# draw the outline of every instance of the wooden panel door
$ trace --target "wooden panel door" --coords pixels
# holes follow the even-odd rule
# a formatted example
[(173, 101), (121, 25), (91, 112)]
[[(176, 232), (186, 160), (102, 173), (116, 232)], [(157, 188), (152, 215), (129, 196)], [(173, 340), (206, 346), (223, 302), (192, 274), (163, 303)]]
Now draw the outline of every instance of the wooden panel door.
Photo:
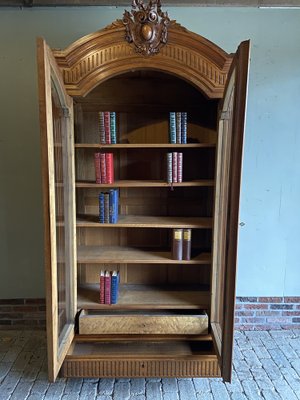
[(218, 131), (215, 200), (213, 238), (213, 262), (212, 285), (212, 300), (211, 321), (212, 331), (219, 357), (222, 376), (225, 381), (231, 381), (234, 322), (235, 292), (239, 206), (241, 170), (245, 116), (248, 71), (249, 49), (249, 40), (241, 43), (233, 60), (226, 87), (223, 102), (221, 107)]
[(74, 321), (76, 310), (76, 252), (75, 209), (74, 151), (73, 118), (73, 101), (65, 91), (61, 75), (51, 51), (43, 39), (38, 39), (37, 43), (39, 86), (39, 94), (42, 158), (44, 216), (45, 230), (45, 265), (47, 322), (48, 364), (49, 380), (54, 381), (74, 337)]

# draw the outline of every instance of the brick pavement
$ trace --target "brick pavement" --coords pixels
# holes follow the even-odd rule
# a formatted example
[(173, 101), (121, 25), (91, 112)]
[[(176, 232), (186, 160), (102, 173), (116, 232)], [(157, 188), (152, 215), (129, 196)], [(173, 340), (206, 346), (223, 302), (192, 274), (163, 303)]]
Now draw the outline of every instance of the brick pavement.
[(221, 379), (177, 379), (173, 378), (161, 379), (59, 379), (54, 383), (49, 384), (47, 380), (46, 361), (46, 345), (44, 332), (36, 331), (10, 331), (0, 331), (0, 400), (134, 400), (253, 400), (259, 399), (272, 400), (295, 400), (300, 399), (300, 330), (252, 331), (235, 331), (235, 342), (233, 379), (231, 384), (224, 384)]

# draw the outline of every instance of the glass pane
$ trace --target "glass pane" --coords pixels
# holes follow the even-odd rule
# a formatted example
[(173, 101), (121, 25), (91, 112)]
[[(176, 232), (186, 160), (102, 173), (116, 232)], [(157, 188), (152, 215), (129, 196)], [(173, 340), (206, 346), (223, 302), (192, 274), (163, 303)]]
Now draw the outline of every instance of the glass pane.
[(52, 103), (53, 125), (54, 159), (55, 198), (56, 238), (57, 262), (57, 285), (58, 313), (58, 329), (59, 347), (64, 337), (64, 330), (67, 324), (71, 323), (70, 316), (70, 285), (68, 285), (69, 276), (67, 268), (68, 252), (66, 237), (66, 229), (68, 229), (65, 212), (66, 211), (65, 182), (67, 164), (64, 159), (64, 155), (67, 154), (66, 123), (55, 87), (52, 84)]

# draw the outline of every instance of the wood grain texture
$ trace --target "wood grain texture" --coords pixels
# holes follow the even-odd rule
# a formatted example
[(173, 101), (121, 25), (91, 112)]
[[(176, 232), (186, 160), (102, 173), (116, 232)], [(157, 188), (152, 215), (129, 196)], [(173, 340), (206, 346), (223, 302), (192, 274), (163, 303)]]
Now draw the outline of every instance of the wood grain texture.
[(142, 249), (130, 247), (120, 246), (78, 246), (78, 254), (77, 263), (94, 263), (119, 264), (121, 263), (140, 264), (144, 263), (149, 264), (178, 264), (182, 265), (191, 264), (210, 264), (211, 260), (210, 253), (201, 253), (190, 260), (184, 260), (180, 261), (171, 259), (171, 253), (166, 251), (151, 251), (151, 249)]
[(77, 217), (77, 227), (105, 228), (122, 227), (127, 227), (140, 228), (144, 227), (151, 228), (187, 228), (210, 229), (212, 228), (212, 218), (188, 217), (180, 217), (158, 216), (120, 215), (117, 224), (99, 223), (99, 217), (97, 216), (85, 215), (87, 216)]
[[(191, 186), (200, 187), (209, 187), (214, 186), (214, 180), (200, 180), (190, 181), (178, 183), (168, 183), (165, 181), (153, 180), (149, 181), (135, 180), (120, 180), (115, 182), (112, 184), (97, 184), (93, 182), (76, 182), (76, 188), (95, 188), (126, 187), (183, 187), (187, 187)], [(61, 186), (58, 183), (57, 186)]]
[(129, 309), (209, 309), (210, 294), (207, 287), (199, 285), (195, 287), (187, 286), (181, 288), (174, 286), (134, 285), (120, 285), (118, 304), (108, 305), (99, 304), (99, 284), (90, 284), (88, 285), (81, 285), (78, 289), (78, 296), (77, 300), (79, 309), (118, 309), (122, 310)]
[(79, 334), (159, 334), (157, 335), (169, 334), (196, 335), (208, 333), (208, 318), (206, 314), (202, 313), (185, 313), (165, 311), (155, 312), (136, 312), (138, 311), (120, 313), (116, 312), (94, 312), (87, 310), (82, 310), (79, 317)]

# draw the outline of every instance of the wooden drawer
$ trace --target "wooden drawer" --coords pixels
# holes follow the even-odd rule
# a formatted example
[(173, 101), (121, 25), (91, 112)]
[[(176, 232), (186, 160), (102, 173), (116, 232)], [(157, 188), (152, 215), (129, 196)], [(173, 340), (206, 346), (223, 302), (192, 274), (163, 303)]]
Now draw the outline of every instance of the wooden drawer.
[(158, 334), (191, 335), (208, 334), (208, 316), (204, 311), (198, 310), (165, 310), (153, 311), (149, 310), (129, 311), (109, 311), (82, 310), (79, 316), (79, 334)]

